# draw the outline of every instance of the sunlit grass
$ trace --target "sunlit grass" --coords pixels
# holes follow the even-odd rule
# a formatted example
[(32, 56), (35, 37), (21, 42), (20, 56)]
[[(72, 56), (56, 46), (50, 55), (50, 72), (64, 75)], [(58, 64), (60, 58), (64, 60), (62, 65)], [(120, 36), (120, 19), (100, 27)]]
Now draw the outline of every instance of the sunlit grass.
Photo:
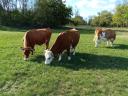
[[(43, 53), (45, 46), (36, 46), (36, 50), (33, 56), (31, 56), (29, 61), (23, 61), (23, 54), (20, 48), (22, 45), (22, 39), (25, 31), (21, 32), (20, 30), (18, 31), (0, 31), (0, 95), (3, 96), (127, 96), (128, 92), (128, 36), (128, 32), (124, 31), (123, 33), (118, 31), (116, 40), (113, 48), (105, 46), (105, 43), (103, 43), (97, 48), (94, 47), (93, 36), (94, 30), (90, 30), (82, 29), (81, 31), (80, 29), (81, 35), (80, 41), (76, 49), (76, 56), (72, 56), (72, 60), (68, 61), (66, 55), (63, 55), (62, 62), (58, 62), (56, 58), (51, 65), (44, 65), (44, 58)], [(59, 31), (63, 31), (63, 29), (56, 29), (53, 33), (50, 43), (50, 47), (54, 43)]]

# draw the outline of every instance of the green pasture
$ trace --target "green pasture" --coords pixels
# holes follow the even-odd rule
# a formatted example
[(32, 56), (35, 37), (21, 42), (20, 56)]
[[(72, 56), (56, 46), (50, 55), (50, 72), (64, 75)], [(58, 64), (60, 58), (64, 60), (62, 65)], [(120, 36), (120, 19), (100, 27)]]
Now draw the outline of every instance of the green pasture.
[[(35, 49), (34, 55), (31, 55), (29, 61), (23, 61), (23, 54), (19, 47), (22, 47), (24, 33), (26, 30), (6, 28), (1, 28), (0, 33), (0, 96), (128, 96), (128, 29), (113, 28), (117, 31), (117, 37), (114, 43), (114, 47), (106, 47), (104, 42), (97, 48), (94, 47), (93, 37), (94, 35), (94, 29), (86, 27), (79, 27), (81, 38), (80, 36), (80, 41), (76, 49), (76, 56), (72, 56), (72, 60), (68, 62), (66, 54), (63, 57), (61, 62), (58, 62), (56, 57), (51, 65), (45, 65), (44, 62), (44, 55), (43, 57), (45, 45), (41, 46), (36, 46)], [(50, 43), (50, 47), (54, 43), (56, 38), (60, 32), (66, 29), (53, 29), (52, 37)]]

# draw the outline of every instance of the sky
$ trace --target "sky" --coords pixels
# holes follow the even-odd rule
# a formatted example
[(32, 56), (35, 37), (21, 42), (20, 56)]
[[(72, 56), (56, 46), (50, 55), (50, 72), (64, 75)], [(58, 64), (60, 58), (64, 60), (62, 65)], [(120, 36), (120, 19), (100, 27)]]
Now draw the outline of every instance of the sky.
[(65, 4), (68, 6), (71, 6), (73, 8), (73, 12), (75, 12), (75, 10), (78, 10), (79, 11), (79, 15), (81, 16), (85, 19), (89, 17), (89, 16), (93, 16), (98, 14), (96, 13), (103, 11), (103, 10), (107, 10), (113, 12), (114, 12), (114, 8), (115, 8), (117, 4), (120, 4), (122, 0), (65, 0)]

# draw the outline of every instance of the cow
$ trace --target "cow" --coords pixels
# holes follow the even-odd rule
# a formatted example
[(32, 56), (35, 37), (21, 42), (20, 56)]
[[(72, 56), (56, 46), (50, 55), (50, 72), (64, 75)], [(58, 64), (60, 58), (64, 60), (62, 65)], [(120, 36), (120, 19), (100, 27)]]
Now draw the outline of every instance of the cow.
[(52, 49), (47, 50), (49, 49), (45, 50), (45, 64), (50, 64), (52, 61), (54, 57), (59, 56), (58, 61), (61, 61), (62, 55), (66, 50), (68, 56), (68, 60), (71, 60), (70, 54), (73, 53), (71, 54), (75, 55), (75, 49), (79, 41), (80, 35), (79, 31), (75, 29), (71, 29), (69, 30), (68, 30), (64, 32), (60, 33), (55, 42), (51, 48)]
[(112, 47), (113, 45), (113, 43), (116, 38), (116, 34), (114, 30), (110, 29), (96, 28), (95, 33), (95, 35), (93, 40), (95, 43), (95, 47), (98, 47), (99, 43), (102, 41), (106, 42), (105, 41), (107, 42), (107, 47), (109, 44), (109, 42)]
[(32, 53), (33, 56), (33, 51), (35, 50), (34, 47), (35, 45), (39, 45), (46, 44), (46, 48), (47, 50), (49, 46), (49, 42), (51, 37), (52, 32), (50, 28), (44, 28), (40, 29), (33, 29), (28, 31), (24, 34), (23, 41), (23, 47), (20, 48), (23, 50), (24, 56), (24, 60), (28, 60), (29, 58), (30, 53)]

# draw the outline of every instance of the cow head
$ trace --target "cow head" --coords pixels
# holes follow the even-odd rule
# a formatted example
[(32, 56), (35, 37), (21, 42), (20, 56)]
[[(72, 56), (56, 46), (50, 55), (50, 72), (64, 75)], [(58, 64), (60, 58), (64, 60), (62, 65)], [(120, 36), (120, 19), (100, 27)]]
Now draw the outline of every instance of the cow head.
[(45, 64), (50, 64), (52, 61), (54, 57), (53, 53), (51, 52), (53, 51), (51, 51), (47, 49), (46, 51), (45, 49)]
[(21, 50), (23, 50), (24, 56), (24, 60), (28, 60), (30, 52), (32, 52), (32, 56), (33, 55), (33, 51), (35, 50), (29, 47), (27, 48), (22, 48), (21, 46)]
[(106, 35), (106, 31), (105, 33), (101, 28), (97, 28), (95, 31), (95, 35), (93, 41), (95, 41), (95, 47), (99, 47), (98, 46), (101, 41), (107, 41)]

